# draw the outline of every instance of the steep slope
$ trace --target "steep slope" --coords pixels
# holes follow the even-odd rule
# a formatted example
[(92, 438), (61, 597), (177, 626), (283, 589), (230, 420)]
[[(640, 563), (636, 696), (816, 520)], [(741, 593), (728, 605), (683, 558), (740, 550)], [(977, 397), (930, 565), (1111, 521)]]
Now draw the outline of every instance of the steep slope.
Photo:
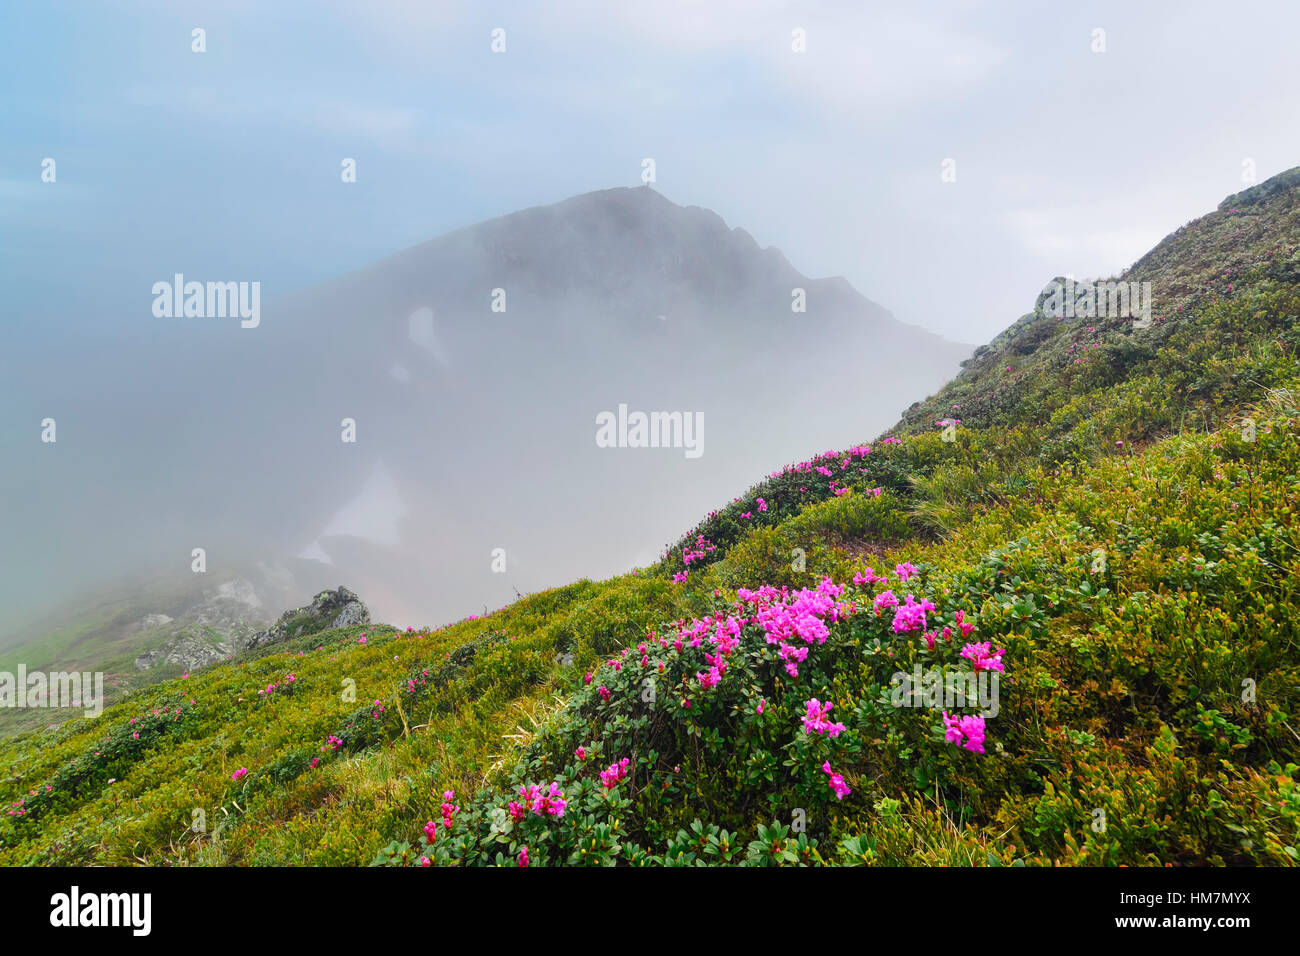
[[(706, 519), (651, 568), (600, 583), (580, 581), (434, 632), (371, 627), (328, 631), (277, 652), (145, 691), (90, 725), (83, 721), (0, 749), (14, 812), (0, 826), (0, 860), (16, 862), (582, 864), (1292, 864), (1300, 861), (1300, 652), (1299, 408), (1294, 342), (1299, 306), (1294, 172), (1170, 237), (1142, 263), (1190, 278), (1151, 330), (1118, 323), (1083, 341), (1083, 324), (1021, 320), (882, 440), (787, 466)], [(1237, 234), (1232, 209), (1255, 208), (1250, 228)], [(1020, 371), (1012, 402), (1005, 367)]]

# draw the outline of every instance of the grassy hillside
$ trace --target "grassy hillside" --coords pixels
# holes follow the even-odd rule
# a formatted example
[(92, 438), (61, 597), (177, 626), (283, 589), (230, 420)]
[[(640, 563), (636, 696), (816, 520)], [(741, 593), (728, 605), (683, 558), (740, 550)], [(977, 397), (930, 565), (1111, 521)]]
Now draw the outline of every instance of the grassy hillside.
[[(1127, 319), (1057, 320), (1037, 309), (980, 350), (958, 377), (878, 440), (787, 467), (704, 519), (650, 569), (528, 596), (498, 613), (431, 631), (372, 626), (329, 631), (134, 693), (102, 715), (3, 743), (0, 767), (9, 814), (0, 819), (0, 863), (298, 864), (979, 864), (1300, 864), (1300, 367), (1300, 170), (1246, 192), (1172, 235), (1120, 278), (1153, 283), (1156, 321), (1142, 330)], [(897, 676), (920, 668), (954, 690), (997, 674), (996, 707), (903, 695)]]

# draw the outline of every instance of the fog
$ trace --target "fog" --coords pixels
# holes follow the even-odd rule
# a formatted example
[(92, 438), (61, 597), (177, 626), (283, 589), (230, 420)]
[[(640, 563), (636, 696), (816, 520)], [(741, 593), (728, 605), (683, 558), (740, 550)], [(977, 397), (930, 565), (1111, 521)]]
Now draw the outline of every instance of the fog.
[[(898, 417), (900, 395), (927, 393), (952, 375), (968, 349), (897, 322), (841, 280), (813, 280), (709, 211), (683, 208), (645, 186), (596, 192), (452, 233), (299, 295), (265, 303), (257, 317), (178, 315), (160, 320), (160, 335), (126, 353), (91, 355), (19, 372), (18, 421), (55, 422), (55, 442), (28, 441), (12, 453), (13, 498), (31, 504), (13, 517), (26, 554), (7, 584), (45, 602), (131, 566), (188, 568), (201, 547), (207, 573), (258, 561), (286, 562), (311, 582), (332, 576), (360, 593), (383, 620), (430, 625), (501, 606), (517, 594), (649, 563), (706, 513), (789, 461), (874, 435)], [(677, 427), (658, 428), (638, 445), (626, 423), (637, 414), (669, 413)], [(179, 299), (206, 311), (208, 287), (196, 285)], [(168, 311), (170, 277), (148, 307)], [(623, 421), (601, 441), (600, 417)]]

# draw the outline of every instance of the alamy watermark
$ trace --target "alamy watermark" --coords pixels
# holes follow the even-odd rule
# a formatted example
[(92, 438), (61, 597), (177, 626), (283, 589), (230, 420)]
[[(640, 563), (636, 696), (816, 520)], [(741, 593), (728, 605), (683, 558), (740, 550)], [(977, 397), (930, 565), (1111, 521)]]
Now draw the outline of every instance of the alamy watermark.
[(1042, 290), (1046, 298), (1041, 301), (1044, 314), (1057, 318), (1139, 318), (1134, 327), (1145, 328), (1151, 325), (1152, 299), (1151, 282), (1076, 282), (1070, 277), (1063, 282), (1055, 280)]
[(604, 410), (596, 415), (596, 445), (602, 448), (682, 448), (687, 459), (701, 458), (703, 452), (704, 412), (629, 412), (627, 404), (619, 404), (617, 413)]
[(897, 708), (955, 709), (970, 706), (979, 708), (981, 715), (987, 718), (995, 718), (1000, 711), (999, 696), (999, 675), (997, 671), (952, 670), (937, 666), (925, 669), (917, 662), (911, 674), (899, 670), (891, 678), (891, 705)]
[(242, 328), (256, 328), (260, 323), (260, 281), (214, 282), (185, 281), (183, 274), (177, 272), (170, 283), (163, 281), (154, 283), (151, 290), (154, 297), (152, 311), (154, 316), (160, 318), (184, 317), (189, 318), (213, 318), (240, 317)]
[(135, 937), (149, 936), (151, 929), (151, 892), (105, 893), (81, 892), (79, 886), (73, 885), (68, 893), (56, 893), (50, 897), (51, 912), (49, 918), (50, 926), (58, 928), (96, 927), (129, 927)]
[(103, 687), (104, 677), (103, 672), (28, 672), (25, 665), (19, 664), (16, 675), (8, 671), (0, 671), (0, 707), (19, 708), (83, 708), (85, 717), (96, 718), (102, 713), (105, 700)]

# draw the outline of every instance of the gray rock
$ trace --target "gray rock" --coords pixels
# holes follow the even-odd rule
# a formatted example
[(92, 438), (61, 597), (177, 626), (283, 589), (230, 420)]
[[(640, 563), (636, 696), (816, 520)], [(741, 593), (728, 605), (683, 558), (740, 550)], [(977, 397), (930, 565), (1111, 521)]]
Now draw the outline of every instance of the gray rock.
[(135, 660), (136, 670), (147, 670), (158, 665), (173, 665), (192, 670), (212, 664), (227, 657), (233, 652), (234, 648), (222, 641), (209, 641), (191, 633), (183, 633), (174, 637), (155, 649), (138, 656)]
[(369, 610), (356, 594), (341, 586), (333, 591), (327, 590), (317, 595), (309, 605), (286, 611), (271, 627), (253, 634), (244, 641), (244, 648), (249, 649), (285, 641), (304, 634), (310, 634), (331, 628), (370, 623)]
[(330, 626), (336, 628), (370, 623), (370, 615), (367, 607), (359, 601), (354, 601), (344, 606)]

